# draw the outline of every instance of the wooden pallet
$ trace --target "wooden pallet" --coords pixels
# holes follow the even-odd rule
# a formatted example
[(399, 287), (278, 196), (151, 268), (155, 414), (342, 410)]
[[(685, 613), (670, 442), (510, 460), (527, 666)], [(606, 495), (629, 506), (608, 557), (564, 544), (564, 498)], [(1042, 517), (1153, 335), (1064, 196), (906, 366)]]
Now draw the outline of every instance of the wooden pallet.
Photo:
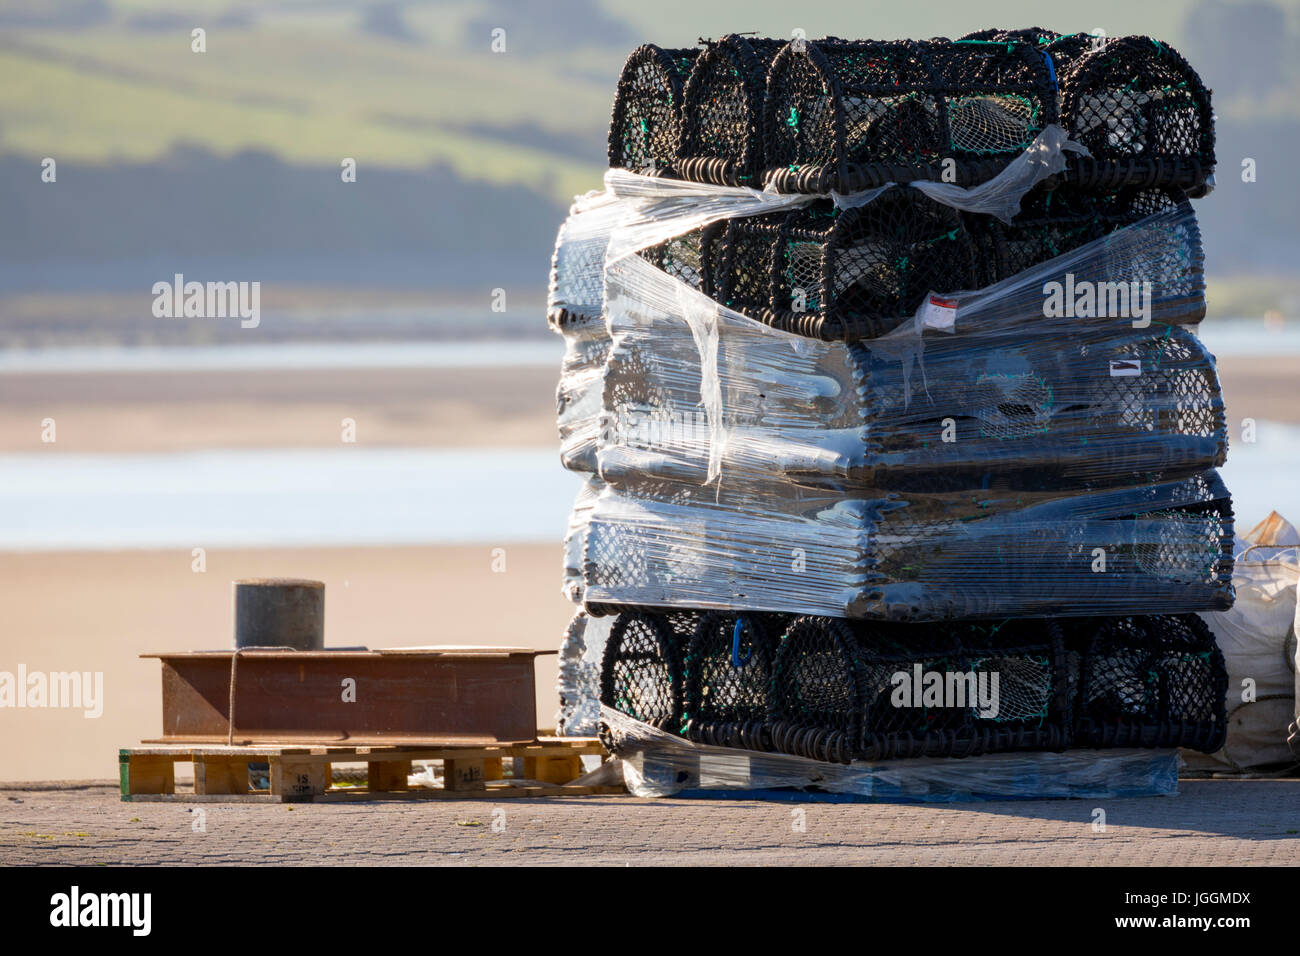
[[(121, 800), (132, 802), (344, 802), (389, 799), (493, 799), (626, 793), (624, 787), (575, 785), (570, 782), (582, 776), (581, 756), (605, 754), (597, 738), (546, 738), (533, 743), (480, 746), (352, 746), (291, 744), (248, 746), (198, 745), (146, 745), (119, 751)], [(444, 788), (407, 786), (413, 761), (441, 761), (443, 769)], [(334, 786), (331, 769), (333, 763), (366, 763), (368, 776), (364, 786)], [(175, 763), (192, 761), (195, 775), (193, 791), (176, 791)], [(517, 786), (503, 776), (503, 759), (523, 759), (523, 777), (538, 784)], [(250, 789), (249, 763), (268, 763), (270, 791)]]

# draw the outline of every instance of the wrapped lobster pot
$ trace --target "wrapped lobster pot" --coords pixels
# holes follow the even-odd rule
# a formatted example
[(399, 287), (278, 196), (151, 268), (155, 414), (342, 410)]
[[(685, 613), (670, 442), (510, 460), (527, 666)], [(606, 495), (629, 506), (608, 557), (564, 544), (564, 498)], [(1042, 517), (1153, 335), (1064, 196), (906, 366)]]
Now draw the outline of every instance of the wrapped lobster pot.
[(827, 201), (774, 219), (758, 216), (729, 223), (717, 296), (725, 305), (782, 330), (825, 340), (869, 338), (884, 334), (911, 318), (930, 291), (953, 291), (978, 287), (976, 250), (958, 212), (911, 189), (889, 189), (867, 205), (838, 211)]
[(610, 342), (604, 319), (604, 272), (606, 253), (612, 232), (624, 213), (621, 207), (605, 194), (594, 194), (577, 200), (558, 232), (549, 279), (547, 313), (549, 326), (564, 338), (565, 349), (557, 391), (557, 418), (563, 467), (578, 472), (595, 473), (596, 438), (600, 425), (603, 372)]
[[(1131, 484), (1137, 475), (1148, 481), (1172, 481), (1224, 463), (1228, 431), (1214, 362), (1200, 340), (1175, 327), (1164, 337), (1133, 331), (1117, 336), (1045, 337), (1030, 343), (993, 335), (958, 347), (940, 341), (927, 351), (924, 387), (917, 372), (909, 382), (903, 364), (861, 346), (834, 346), (793, 368), (781, 363), (781, 349), (761, 339), (725, 351), (750, 363), (720, 369), (727, 423), (719, 468), (729, 481), (785, 481), (821, 487), (872, 486), (919, 493), (1019, 487), (1028, 490), (1087, 491)], [(604, 401), (609, 414), (593, 468), (609, 482), (642, 478), (707, 482), (714, 432), (698, 402), (699, 362), (687, 333), (656, 329), (644, 336), (620, 336), (608, 362)]]
[[(1034, 189), (1021, 200), (1021, 210), (1008, 224), (990, 216), (966, 213), (932, 199), (917, 189), (890, 188), (865, 205), (842, 209), (824, 201), (788, 213), (731, 220), (724, 235), (715, 295), (722, 304), (779, 329), (826, 340), (870, 339), (887, 333), (913, 317), (929, 293), (982, 288), (1014, 276), (1162, 211), (1177, 218), (1177, 234), (1166, 240), (1163, 251), (1169, 260), (1155, 279), (1168, 285), (1174, 268), (1183, 286), (1202, 278), (1203, 252), (1194, 214), (1182, 193), (1168, 190), (1130, 188), (1094, 195), (1068, 185), (1052, 189)], [(1184, 324), (1200, 321), (1203, 307), (1176, 319)]]
[(784, 45), (784, 41), (730, 35), (710, 43), (696, 60), (686, 85), (677, 172), (686, 179), (723, 185), (760, 187), (764, 166), (762, 133), (760, 128), (766, 77), (772, 60)]
[(561, 327), (565, 348), (557, 394), (557, 423), (560, 441), (561, 463), (567, 470), (594, 474), (598, 468), (596, 459), (602, 411), (603, 373), (611, 342), (602, 320), (572, 320)]
[(594, 736), (599, 732), (600, 679), (605, 647), (611, 627), (617, 619), (613, 617), (593, 618), (579, 608), (566, 629), (559, 656), (557, 683), (560, 705), (556, 715), (557, 736)]
[(695, 337), (684, 318), (648, 311), (614, 309), (616, 329), (605, 371), (603, 404), (608, 423), (597, 451), (597, 471), (609, 481), (676, 479), (704, 485), (712, 469), (725, 471), (728, 481), (739, 477), (781, 480), (786, 474), (847, 475), (852, 462), (860, 462), (864, 441), (862, 368), (859, 357), (845, 346), (803, 341), (750, 321), (722, 319), (716, 363), (720, 408), (712, 417), (700, 400), (705, 368)]
[(680, 133), (684, 84), (698, 55), (699, 49), (664, 49), (652, 44), (645, 44), (634, 51), (626, 62), (617, 85), (608, 144), (609, 166), (654, 175), (671, 168), (675, 158)]
[(1192, 67), (1172, 47), (1146, 37), (1132, 36), (1112, 39), (1100, 38), (1060, 76), (1062, 124), (1073, 139), (1087, 148), (1091, 157), (1073, 157), (1070, 162), (1070, 178), (1089, 188), (1099, 189), (1125, 184), (1176, 186), (1199, 196), (1215, 166), (1214, 117), (1210, 93)]
[(898, 362), (856, 345), (853, 350), (863, 370), (862, 417), (867, 426), (861, 463), (849, 465), (849, 476), (901, 492), (953, 491), (978, 487), (1092, 491), (1132, 483), (1138, 475), (1151, 482), (1176, 480), (1224, 463), (1227, 451), (1227, 425), (1214, 359), (1196, 337), (1181, 327), (1169, 327), (1163, 335), (1132, 329), (1106, 336), (1095, 330), (1072, 337), (1043, 335), (1029, 342), (1015, 336), (990, 334), (962, 343), (938, 341), (925, 353), (925, 386), (911, 391)]
[(1055, 77), (1049, 62), (1034, 43), (979, 41), (891, 41), (795, 40), (782, 49), (771, 66), (763, 112), (763, 133), (769, 183), (782, 191), (822, 193), (832, 190), (848, 193), (895, 182), (929, 179), (968, 185), (989, 179), (1028, 147), (1057, 114)]
[(788, 482), (702, 488), (682, 482), (612, 483), (602, 492), (589, 519), (584, 572), (586, 606), (596, 612), (619, 606), (782, 612), (901, 621), (952, 620), (964, 618), (1128, 613), (1136, 607), (1162, 613), (1225, 609), (1231, 605), (1232, 501), (1215, 471), (1180, 481), (1080, 494), (1006, 490), (920, 495), (859, 489), (846, 494), (818, 492)]

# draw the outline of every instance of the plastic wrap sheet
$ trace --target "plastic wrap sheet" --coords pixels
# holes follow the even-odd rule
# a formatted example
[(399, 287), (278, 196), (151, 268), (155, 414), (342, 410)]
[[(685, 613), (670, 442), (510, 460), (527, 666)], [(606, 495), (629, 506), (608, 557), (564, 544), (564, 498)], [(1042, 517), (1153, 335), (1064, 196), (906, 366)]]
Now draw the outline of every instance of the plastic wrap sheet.
[(577, 494), (569, 518), (564, 541), (564, 565), (562, 591), (567, 599), (577, 604), (581, 604), (585, 596), (584, 567), (589, 521), (596, 502), (605, 486), (603, 481), (594, 476), (587, 476)]
[[(990, 473), (1057, 487), (1103, 487), (1184, 475), (1223, 463), (1227, 441), (1221, 392), (1213, 358), (1189, 329), (1168, 325), (1134, 329), (1131, 323), (1039, 319), (1038, 325), (1003, 327), (987, 316), (998, 300), (984, 297), (968, 300), (974, 330), (953, 335), (922, 327), (875, 343), (827, 344), (778, 333), (723, 308), (638, 259), (618, 263), (611, 272), (609, 322), (612, 341), (603, 381), (603, 406), (611, 420), (598, 452), (599, 468), (611, 476), (634, 471), (649, 477), (699, 477), (724, 471), (730, 479), (814, 480), (820, 476), (926, 490), (984, 486)], [(697, 328), (717, 338), (701, 351)]]
[(557, 391), (557, 422), (562, 466), (572, 471), (594, 473), (597, 469), (597, 449), (602, 417), (605, 366), (611, 343), (605, 324), (600, 318), (569, 321), (563, 329), (565, 351)]
[(589, 518), (584, 570), (586, 604), (770, 611), (898, 620), (935, 620), (1005, 615), (1168, 613), (1225, 608), (1231, 604), (1231, 515), (1229, 495), (1214, 471), (1190, 479), (1151, 486), (1054, 497), (1016, 492), (850, 498), (787, 484), (763, 496), (738, 484), (715, 490), (679, 482), (652, 482), (605, 488)]
[(566, 630), (560, 651), (557, 683), (560, 705), (556, 715), (556, 727), (558, 736), (595, 736), (599, 731), (599, 693), (601, 666), (613, 618), (594, 618), (579, 609)]
[(1017, 799), (1074, 798), (1084, 799), (1170, 795), (1177, 793), (1179, 757), (1176, 750), (1120, 750), (998, 754), (964, 758), (922, 758), (884, 763), (832, 764), (789, 755), (767, 754), (694, 743), (664, 732), (604, 706), (600, 712), (609, 739), (619, 751), (625, 782), (632, 794), (642, 797), (743, 794), (757, 795), (764, 790), (830, 794), (886, 802), (960, 802)]

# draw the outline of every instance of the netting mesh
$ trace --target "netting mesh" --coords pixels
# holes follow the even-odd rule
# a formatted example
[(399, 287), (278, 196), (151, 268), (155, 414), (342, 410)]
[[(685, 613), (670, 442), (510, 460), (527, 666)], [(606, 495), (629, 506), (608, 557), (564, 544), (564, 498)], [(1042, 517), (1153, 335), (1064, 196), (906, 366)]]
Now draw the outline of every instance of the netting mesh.
[(1067, 131), (1090, 151), (1091, 159), (1077, 161), (1087, 178), (1098, 182), (1127, 176), (1129, 181), (1164, 182), (1188, 187), (1201, 181), (1215, 163), (1213, 115), (1209, 93), (1194, 70), (1173, 48), (1146, 37), (1125, 37), (1099, 42), (1061, 74), (1062, 109)]
[(1180, 746), (1211, 752), (1221, 747), (1226, 728), (1225, 704), (1227, 676), (1223, 658), (1207, 625), (1198, 615), (1127, 617), (1096, 620), (1088, 630), (1074, 624), (1071, 637), (1083, 650), (1077, 709), (1076, 735), (1079, 746)]
[(680, 619), (691, 617), (685, 614), (671, 615), (628, 613), (620, 615), (611, 629), (602, 664), (601, 683), (601, 702), (660, 729), (677, 732), (680, 727), (683, 688), (682, 641), (678, 625)]
[(686, 735), (695, 740), (716, 745), (761, 748), (757, 743), (769, 709), (773, 661), (777, 642), (784, 628), (784, 617), (777, 615), (740, 615), (712, 612), (701, 617), (685, 656)]
[(688, 719), (682, 731), (693, 739), (721, 746), (780, 752), (833, 762), (1093, 747), (1183, 747), (1212, 750), (1221, 745), (1227, 676), (1223, 660), (1206, 625), (1196, 615), (1012, 620), (942, 624), (856, 625), (828, 618), (743, 615), (738, 639), (735, 615), (717, 614), (672, 619), (646, 611), (620, 614), (609, 639), (628, 646), (606, 656), (602, 685), (636, 686), (638, 694), (602, 698), (628, 701), (614, 706), (667, 709), (681, 694), (677, 673), (664, 666), (662, 649), (692, 631), (685, 664)]
[(858, 346), (855, 353), (865, 374), (861, 419), (878, 443), (864, 459), (862, 479), (902, 492), (951, 492), (983, 482), (979, 477), (996, 468), (1006, 486), (1035, 491), (1048, 488), (1098, 488), (1139, 475), (1152, 482), (1172, 479), (1226, 460), (1227, 430), (1222, 394), (1213, 358), (1193, 333), (1175, 327), (1157, 336), (1135, 329), (1100, 340), (1043, 337), (1043, 341), (1013, 342), (1000, 335), (954, 347), (937, 346), (926, 355), (926, 393), (909, 397), (898, 363)]
[(772, 60), (782, 47), (782, 41), (732, 35), (707, 44), (707, 48), (697, 59), (684, 91), (685, 104), (679, 153), (681, 173), (689, 178), (729, 185), (755, 185), (764, 166), (760, 122), (766, 75)]
[(996, 167), (1027, 147), (1047, 123), (1056, 121), (1055, 90), (1048, 64), (1032, 45), (1012, 42), (897, 41), (893, 42), (823, 40), (789, 45), (776, 57), (769, 75), (763, 126), (770, 181), (782, 190), (820, 192), (833, 188), (848, 192), (894, 181), (940, 177), (943, 159), (953, 160), (958, 182), (988, 178)]
[[(829, 340), (871, 338), (887, 333), (912, 316), (929, 293), (978, 288), (1006, 279), (1162, 211), (1191, 213), (1183, 193), (1167, 190), (1128, 188), (1093, 195), (1071, 186), (1031, 191), (1022, 201), (1022, 211), (1009, 225), (989, 216), (962, 213), (913, 189), (890, 189), (864, 206), (842, 210), (825, 201), (785, 214), (732, 220), (721, 238), (722, 268), (713, 294), (727, 306), (785, 331)], [(1168, 298), (1181, 293), (1192, 299), (1203, 293), (1199, 231), (1181, 227), (1181, 241), (1167, 241), (1162, 248), (1164, 258), (1150, 262), (1146, 272)], [(1129, 288), (1121, 290), (1128, 304)]]
[(623, 68), (616, 91), (608, 147), (610, 166), (651, 174), (670, 168), (676, 156), (680, 132), (684, 83), (700, 51), (693, 49), (663, 49), (647, 43), (634, 51)]

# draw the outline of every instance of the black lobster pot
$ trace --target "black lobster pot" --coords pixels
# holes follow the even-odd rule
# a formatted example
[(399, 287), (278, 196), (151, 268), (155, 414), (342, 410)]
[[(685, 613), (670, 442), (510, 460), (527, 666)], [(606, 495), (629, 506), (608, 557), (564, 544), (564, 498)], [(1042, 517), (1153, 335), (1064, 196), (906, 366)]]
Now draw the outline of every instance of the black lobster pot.
[(608, 154), (610, 167), (654, 175), (670, 168), (675, 158), (680, 132), (684, 84), (699, 53), (698, 49), (664, 49), (652, 44), (646, 44), (636, 49), (628, 58), (618, 81), (609, 135)]
[(687, 82), (677, 169), (682, 177), (690, 180), (732, 186), (761, 186), (761, 172), (764, 167), (762, 134), (760, 128), (767, 72), (773, 59), (783, 46), (783, 41), (755, 39), (737, 35), (730, 35), (709, 44), (697, 59)]

